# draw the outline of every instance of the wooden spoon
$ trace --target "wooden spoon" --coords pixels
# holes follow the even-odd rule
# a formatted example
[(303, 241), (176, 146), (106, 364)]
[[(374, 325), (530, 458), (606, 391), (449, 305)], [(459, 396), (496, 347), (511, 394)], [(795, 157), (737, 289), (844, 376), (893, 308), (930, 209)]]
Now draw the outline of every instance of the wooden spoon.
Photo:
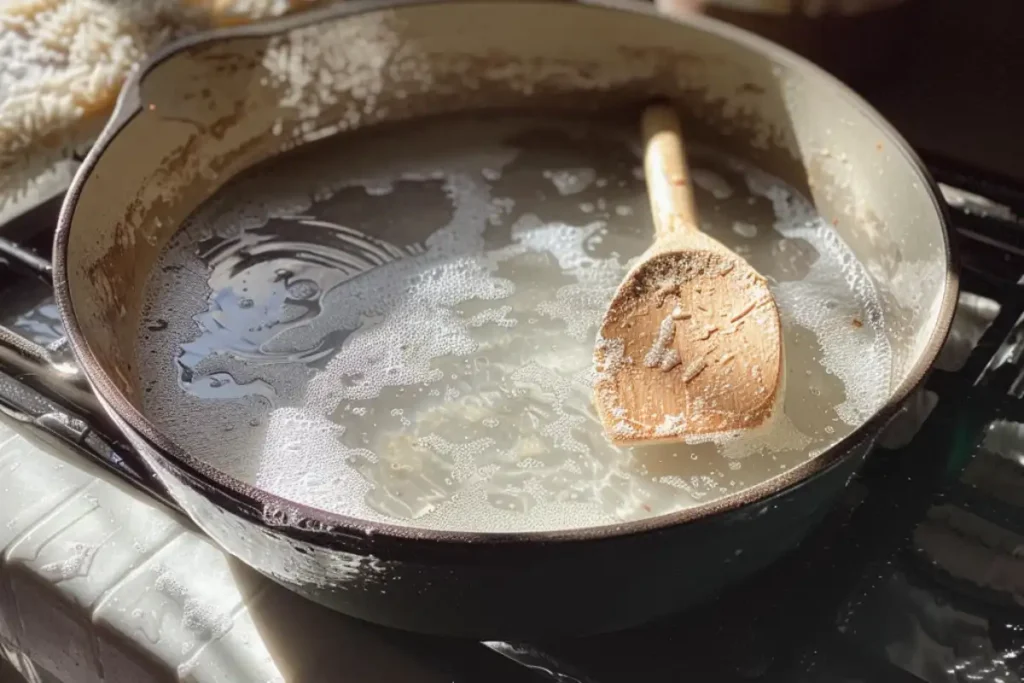
[(623, 445), (684, 440), (688, 437), (719, 434), (757, 427), (772, 415), (782, 373), (782, 352), (779, 313), (766, 281), (743, 259), (699, 229), (678, 118), (670, 104), (653, 104), (643, 113), (642, 130), (645, 143), (644, 164), (655, 229), (655, 242), (621, 283), (603, 321), (595, 350), (595, 401), (607, 435), (613, 443)]

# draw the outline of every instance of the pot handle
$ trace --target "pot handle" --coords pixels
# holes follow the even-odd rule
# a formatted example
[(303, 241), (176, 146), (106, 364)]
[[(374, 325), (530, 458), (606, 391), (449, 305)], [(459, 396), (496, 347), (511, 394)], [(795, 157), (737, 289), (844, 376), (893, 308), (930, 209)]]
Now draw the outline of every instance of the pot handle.
[[(12, 420), (40, 431), (44, 435), (71, 447), (123, 481), (176, 511), (180, 509), (141, 456), (127, 444), (98, 401), (72, 353), (66, 337), (45, 346), (32, 342), (8, 327), (0, 325), (0, 411)], [(52, 268), (47, 260), (5, 239), (0, 238), (0, 258), (9, 266), (50, 283)]]

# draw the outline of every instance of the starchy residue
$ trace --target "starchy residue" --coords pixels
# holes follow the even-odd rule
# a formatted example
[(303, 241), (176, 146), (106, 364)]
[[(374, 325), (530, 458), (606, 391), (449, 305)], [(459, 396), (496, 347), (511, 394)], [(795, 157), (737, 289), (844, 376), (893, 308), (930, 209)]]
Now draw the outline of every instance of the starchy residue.
[(672, 310), (671, 317), (676, 320), (687, 320), (691, 318), (691, 314), (685, 311), (678, 305)]
[(696, 339), (703, 341), (709, 339), (713, 333), (719, 330), (718, 326), (712, 325), (706, 325)]
[(683, 379), (684, 383), (688, 383), (698, 376), (707, 366), (706, 362), (702, 357), (691, 362), (685, 369), (683, 373)]
[[(661, 367), (664, 371), (667, 363), (669, 369), (679, 362), (672, 363), (670, 354), (676, 352), (671, 346), (675, 339), (675, 321), (671, 315), (665, 317), (660, 324), (658, 334), (652, 346), (646, 355), (644, 361), (645, 366), (649, 368)], [(678, 359), (678, 353), (674, 354)]]

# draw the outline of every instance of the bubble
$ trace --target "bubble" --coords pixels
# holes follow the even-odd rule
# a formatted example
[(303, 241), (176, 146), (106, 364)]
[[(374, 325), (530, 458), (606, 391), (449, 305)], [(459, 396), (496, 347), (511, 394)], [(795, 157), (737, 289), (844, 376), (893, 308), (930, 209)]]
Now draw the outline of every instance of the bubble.
[(580, 193), (588, 188), (596, 180), (596, 171), (591, 168), (576, 168), (574, 169), (544, 170), (543, 176), (551, 181), (560, 195), (566, 196)]
[[(834, 412), (849, 426), (859, 425), (884, 403), (889, 393), (892, 352), (886, 335), (874, 283), (849, 248), (823, 218), (815, 214), (812, 205), (778, 181), (762, 173), (747, 169), (746, 176), (750, 192), (769, 200), (777, 217), (773, 228), (787, 239), (801, 239), (810, 244), (819, 254), (802, 280), (780, 282), (772, 288), (784, 321), (812, 330), (821, 349), (819, 362), (827, 375), (835, 375), (841, 382), (845, 396), (837, 401)], [(866, 316), (873, 333), (863, 336), (850, 334), (851, 321)], [(821, 389), (814, 387), (809, 390), (813, 396), (821, 396)]]
[(756, 225), (741, 221), (735, 221), (732, 228), (734, 232), (742, 237), (749, 239), (755, 238), (758, 234), (758, 229)]

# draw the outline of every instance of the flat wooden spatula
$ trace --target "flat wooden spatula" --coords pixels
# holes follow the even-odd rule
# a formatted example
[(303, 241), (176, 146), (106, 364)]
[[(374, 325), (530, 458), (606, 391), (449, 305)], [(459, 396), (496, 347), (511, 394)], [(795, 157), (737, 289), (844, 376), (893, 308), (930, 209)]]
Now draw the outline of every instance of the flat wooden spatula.
[(678, 116), (670, 104), (651, 104), (643, 114), (644, 167), (655, 228), (655, 242), (620, 285), (602, 323), (595, 351), (595, 402), (609, 440), (621, 445), (684, 440), (757, 427), (772, 415), (782, 375), (782, 341), (778, 309), (765, 280), (745, 260), (699, 230)]

